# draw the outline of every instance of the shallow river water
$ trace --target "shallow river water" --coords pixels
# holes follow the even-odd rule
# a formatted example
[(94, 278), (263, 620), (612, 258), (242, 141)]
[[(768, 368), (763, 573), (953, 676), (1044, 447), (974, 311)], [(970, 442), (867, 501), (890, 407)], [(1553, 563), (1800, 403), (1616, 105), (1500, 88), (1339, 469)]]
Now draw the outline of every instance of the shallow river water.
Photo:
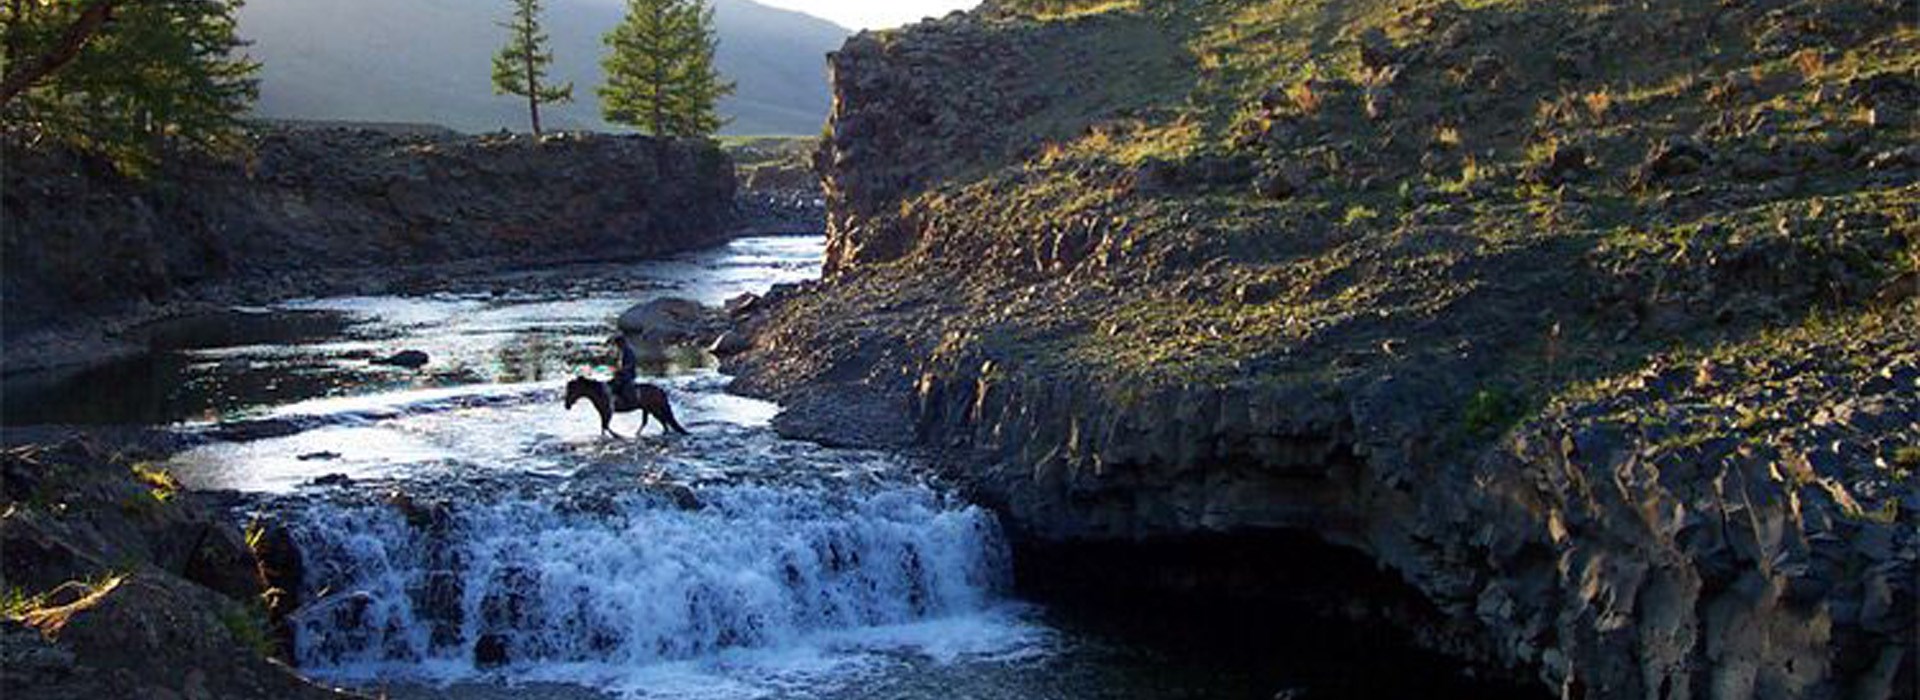
[[(715, 250), (653, 263), (585, 266), (453, 281), (442, 291), (384, 297), (304, 300), (181, 322), (154, 332), (156, 353), (112, 367), (9, 379), (7, 423), (160, 424), (195, 443), (169, 465), (190, 487), (245, 493), (235, 519), (284, 523), (302, 552), (304, 608), (295, 616), (298, 665), (317, 679), (403, 697), (862, 698), (1267, 698), (1296, 684), (1271, 663), (1167, 645), (1139, 644), (1013, 597), (1009, 549), (992, 514), (959, 499), (916, 464), (890, 454), (826, 448), (780, 439), (766, 426), (778, 407), (724, 393), (725, 379), (701, 353), (681, 353), (652, 364), (643, 380), (667, 386), (690, 437), (661, 436), (657, 424), (633, 442), (603, 439), (589, 407), (562, 408), (560, 386), (577, 373), (605, 377), (611, 321), (626, 307), (656, 295), (675, 295), (710, 303), (819, 275), (823, 249), (820, 237), (747, 238)], [(1363, 697), (1396, 685), (1372, 662), (1345, 669), (1311, 668), (1313, 697)], [(123, 387), (116, 400), (78, 406), (40, 399), (106, 381)], [(374, 366), (368, 359), (403, 349), (425, 350), (433, 362), (419, 371)], [(615, 428), (632, 435), (638, 419), (621, 416)]]

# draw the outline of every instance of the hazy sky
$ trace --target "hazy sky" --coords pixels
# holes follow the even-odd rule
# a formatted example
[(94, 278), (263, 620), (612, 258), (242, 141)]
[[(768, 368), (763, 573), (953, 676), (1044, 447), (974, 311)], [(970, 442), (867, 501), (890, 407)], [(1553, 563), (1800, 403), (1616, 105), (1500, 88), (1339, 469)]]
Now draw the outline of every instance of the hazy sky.
[(801, 11), (830, 20), (853, 29), (873, 29), (893, 27), (919, 20), (924, 17), (941, 16), (955, 9), (970, 9), (978, 4), (978, 0), (758, 0), (764, 4)]

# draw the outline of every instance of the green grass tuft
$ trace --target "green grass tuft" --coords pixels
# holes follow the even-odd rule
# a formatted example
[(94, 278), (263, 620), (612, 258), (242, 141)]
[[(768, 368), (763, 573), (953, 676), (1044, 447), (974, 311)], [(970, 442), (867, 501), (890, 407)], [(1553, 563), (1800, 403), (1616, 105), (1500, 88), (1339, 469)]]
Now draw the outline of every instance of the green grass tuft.
[(1502, 388), (1490, 388), (1477, 391), (1468, 401), (1462, 411), (1462, 425), (1470, 434), (1480, 437), (1489, 437), (1503, 433), (1523, 420), (1526, 414), (1526, 404), (1509, 390)]
[(233, 604), (218, 613), (219, 621), (235, 641), (263, 657), (272, 655), (275, 650), (275, 644), (268, 630), (266, 615), (260, 605), (247, 605)]

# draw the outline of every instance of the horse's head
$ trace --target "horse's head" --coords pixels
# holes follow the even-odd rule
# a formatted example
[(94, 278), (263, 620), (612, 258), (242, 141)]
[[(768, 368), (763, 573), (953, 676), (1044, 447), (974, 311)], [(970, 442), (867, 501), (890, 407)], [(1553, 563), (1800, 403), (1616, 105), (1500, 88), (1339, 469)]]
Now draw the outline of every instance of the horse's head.
[(565, 408), (570, 411), (578, 400), (585, 398), (591, 399), (597, 390), (597, 383), (592, 380), (582, 377), (578, 377), (568, 383), (565, 398)]

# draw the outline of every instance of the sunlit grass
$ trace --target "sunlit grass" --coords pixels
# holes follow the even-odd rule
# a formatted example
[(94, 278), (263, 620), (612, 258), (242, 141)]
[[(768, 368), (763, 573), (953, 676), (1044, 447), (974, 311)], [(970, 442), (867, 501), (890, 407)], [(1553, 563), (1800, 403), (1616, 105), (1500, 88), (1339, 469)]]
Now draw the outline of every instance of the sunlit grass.
[(1044, 1), (1029, 0), (1025, 2), (1016, 4), (1031, 7), (1027, 16), (1044, 21), (1052, 21), (1074, 19), (1088, 16), (1139, 9), (1141, 5), (1140, 0), (1095, 0), (1087, 1), (1055, 0), (1050, 2)]

